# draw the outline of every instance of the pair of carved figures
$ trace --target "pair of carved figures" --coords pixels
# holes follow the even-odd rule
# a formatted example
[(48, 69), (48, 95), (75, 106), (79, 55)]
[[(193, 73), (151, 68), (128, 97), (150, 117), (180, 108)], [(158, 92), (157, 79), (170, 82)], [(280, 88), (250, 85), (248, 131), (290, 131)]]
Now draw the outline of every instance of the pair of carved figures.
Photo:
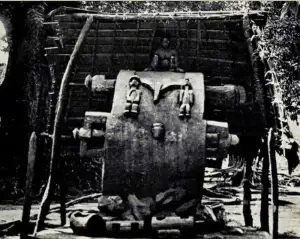
[[(127, 93), (126, 99), (126, 103), (124, 113), (127, 116), (131, 116), (135, 117), (138, 115), (139, 111), (139, 103), (141, 99), (141, 95), (142, 93), (139, 87), (143, 84), (141, 80), (136, 74), (129, 79), (129, 89)], [(194, 103), (194, 96), (192, 87), (190, 82), (189, 79), (185, 79), (185, 83), (184, 84), (180, 86), (180, 89), (178, 97), (178, 102), (180, 105), (179, 113), (179, 117), (182, 118), (187, 117), (188, 119), (191, 115), (191, 107)], [(162, 86), (157, 90), (161, 90), (163, 88)], [(159, 92), (156, 92), (155, 95), (159, 95)]]
[[(178, 55), (176, 50), (170, 48), (170, 42), (167, 37), (163, 37), (161, 41), (161, 48), (156, 51), (152, 60), (150, 67), (145, 69), (145, 71), (168, 71), (183, 72), (183, 70), (178, 67)], [(127, 93), (127, 97), (125, 109), (125, 115), (137, 116), (139, 112), (139, 104), (141, 97), (141, 92), (140, 87), (142, 83), (141, 79), (137, 75), (130, 77), (129, 84), (129, 89)], [(185, 79), (185, 84), (180, 87), (180, 92), (178, 98), (179, 105), (181, 103), (179, 117), (190, 117), (191, 111), (191, 106), (194, 102), (192, 87), (189, 81), (189, 79)], [(154, 95), (158, 97), (160, 92), (155, 92)], [(160, 91), (162, 89), (162, 85), (158, 90)], [(154, 102), (158, 102), (156, 98)]]

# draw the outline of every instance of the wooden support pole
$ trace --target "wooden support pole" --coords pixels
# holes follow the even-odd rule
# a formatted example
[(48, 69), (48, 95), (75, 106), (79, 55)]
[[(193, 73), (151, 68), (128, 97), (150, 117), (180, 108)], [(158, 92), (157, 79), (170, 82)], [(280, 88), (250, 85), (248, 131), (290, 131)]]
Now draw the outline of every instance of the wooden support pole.
[[(67, 89), (70, 79), (71, 72), (73, 67), (75, 63), (75, 60), (84, 41), (91, 26), (93, 21), (93, 17), (91, 15), (87, 20), (79, 36), (69, 61), (62, 79), (58, 98), (57, 107), (57, 112), (55, 116), (52, 141), (52, 145), (50, 167), (50, 174), (47, 185), (41, 204), (40, 210), (37, 221), (34, 231), (34, 236), (43, 225), (45, 218), (50, 206), (55, 187), (55, 176), (57, 176), (58, 160), (63, 160), (60, 157), (60, 144), (61, 126), (63, 118), (65, 113), (66, 105), (65, 97)], [(66, 207), (62, 205), (63, 209)]]
[(272, 213), (270, 222), (271, 226), (271, 230), (269, 227), (269, 233), (271, 234), (272, 238), (278, 238), (278, 232), (279, 202), (278, 178), (277, 169), (276, 158), (275, 143), (275, 139), (274, 130), (271, 128), (268, 133), (268, 156), (270, 168), (271, 178), (271, 194), (272, 208), (271, 213)]
[(61, 226), (64, 226), (66, 223), (66, 191), (67, 189), (65, 181), (65, 162), (59, 153), (59, 174), (59, 180), (60, 198), (60, 203), (61, 207), (60, 210), (61, 222)]
[(262, 187), (261, 196), (261, 208), (260, 215), (261, 229), (268, 232), (269, 230), (269, 222), (268, 224), (269, 216), (269, 203), (268, 199), (269, 191), (269, 176), (268, 178), (269, 172), (269, 161), (267, 145), (267, 140), (265, 137), (264, 142), (264, 144), (262, 148), (263, 164), (262, 169), (261, 183)]
[(250, 183), (252, 172), (252, 166), (253, 158), (249, 158), (249, 157), (244, 160), (246, 160), (246, 164), (244, 177), (243, 182), (243, 187), (244, 191), (243, 196), (243, 214), (244, 218), (245, 226), (249, 226), (252, 227), (253, 225), (253, 220), (251, 210), (251, 181)]
[(36, 158), (37, 138), (36, 133), (32, 132), (29, 143), (28, 158), (27, 170), (26, 177), (26, 182), (24, 198), (23, 210), (22, 219), (22, 227), (21, 231), (20, 236), (21, 239), (26, 239), (29, 231), (29, 227), (30, 215), (32, 200), (32, 186), (34, 175), (34, 170)]

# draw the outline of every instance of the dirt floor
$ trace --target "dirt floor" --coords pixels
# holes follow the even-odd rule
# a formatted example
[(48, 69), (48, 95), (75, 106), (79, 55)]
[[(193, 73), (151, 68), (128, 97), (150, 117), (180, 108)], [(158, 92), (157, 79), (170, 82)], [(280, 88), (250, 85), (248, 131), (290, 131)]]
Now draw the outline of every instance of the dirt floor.
[[(280, 238), (300, 238), (300, 196), (296, 196), (286, 195), (281, 194), (280, 197), (279, 220), (279, 230)], [(14, 205), (0, 205), (0, 223), (6, 221), (13, 220), (17, 220), (21, 218), (22, 206)], [(230, 224), (243, 226), (242, 205), (229, 206), (225, 206), (227, 214), (227, 218), (230, 222)], [(254, 224), (254, 228), (255, 227), (259, 228), (260, 224), (260, 218), (259, 220), (260, 210), (260, 194), (253, 194), (252, 207), (252, 212)], [(277, 157), (278, 167), (278, 173), (287, 173), (286, 163), (285, 158)], [(87, 203), (85, 204), (78, 205), (75, 207), (83, 207), (95, 210), (97, 210), (97, 203)], [(59, 214), (51, 214), (48, 218), (54, 219), (55, 223), (59, 223)], [(32, 214), (37, 213), (38, 208), (37, 204), (32, 207)], [(293, 175), (300, 175), (300, 166), (293, 173)], [(242, 198), (242, 194), (238, 196)]]

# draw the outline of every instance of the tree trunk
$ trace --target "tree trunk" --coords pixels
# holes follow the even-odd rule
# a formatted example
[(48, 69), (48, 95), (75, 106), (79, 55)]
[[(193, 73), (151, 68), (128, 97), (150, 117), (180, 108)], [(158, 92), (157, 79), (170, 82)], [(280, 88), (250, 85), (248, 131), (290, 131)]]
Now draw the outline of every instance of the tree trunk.
[(10, 31), (12, 42), (10, 48), (7, 69), (5, 78), (0, 88), (0, 106), (1, 126), (0, 137), (1, 143), (0, 147), (1, 153), (1, 167), (7, 173), (0, 175), (3, 177), (15, 178), (19, 180), (19, 187), (23, 187), (24, 182), (23, 178), (25, 173), (26, 157), (30, 132), (35, 130), (38, 134), (44, 126), (44, 112), (41, 107), (45, 109), (45, 105), (48, 86), (48, 77), (45, 59), (43, 55), (45, 33), (43, 29), (43, 21), (45, 9), (44, 3), (17, 3), (13, 5), (8, 3), (2, 5), (10, 9), (10, 19), (11, 31)]
[[(20, 2), (16, 3), (2, 2), (0, 5), (0, 13), (8, 22), (11, 42), (6, 74), (3, 83), (0, 87), (0, 143), (1, 156), (0, 167), (0, 179), (11, 183), (13, 178), (19, 180), (17, 188), (23, 188), (27, 155), (29, 136), (33, 130), (38, 134), (45, 130), (46, 126), (48, 102), (48, 93), (51, 82), (47, 60), (44, 56), (45, 39), (46, 33), (43, 23), (47, 13), (60, 6), (65, 5), (76, 7), (80, 2)], [(36, 164), (45, 167), (45, 162), (38, 162), (44, 159), (38, 159)], [(11, 192), (2, 192), (6, 196)], [(40, 175), (44, 173), (39, 171)]]

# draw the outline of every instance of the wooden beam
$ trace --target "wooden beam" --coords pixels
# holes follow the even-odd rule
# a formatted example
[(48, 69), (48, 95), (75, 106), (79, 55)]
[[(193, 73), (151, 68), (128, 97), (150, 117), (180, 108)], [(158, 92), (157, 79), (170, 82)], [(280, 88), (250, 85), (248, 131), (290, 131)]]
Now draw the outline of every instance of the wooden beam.
[[(73, 51), (71, 55), (62, 80), (58, 98), (57, 107), (57, 112), (55, 116), (53, 132), (53, 137), (50, 164), (50, 174), (45, 192), (42, 199), (41, 206), (34, 232), (35, 235), (42, 226), (43, 226), (45, 218), (50, 206), (55, 187), (55, 182), (57, 174), (58, 160), (63, 160), (60, 157), (60, 144), (61, 126), (65, 112), (66, 107), (65, 100), (65, 96), (70, 79), (71, 72), (73, 67), (75, 63), (75, 60), (79, 53), (81, 47), (93, 22), (93, 17), (89, 16), (79, 36)], [(63, 204), (62, 206), (64, 209), (65, 207)]]
[(34, 171), (36, 159), (37, 141), (37, 137), (35, 132), (32, 132), (29, 142), (28, 159), (27, 167), (26, 180), (23, 209), (22, 220), (22, 227), (21, 231), (20, 236), (21, 239), (27, 239), (27, 236), (29, 232), (29, 227), (30, 215), (32, 200), (32, 186), (34, 175)]
[[(91, 13), (79, 13), (59, 15), (54, 16), (54, 19), (65, 20), (80, 19), (85, 18), (89, 16), (93, 16), (97, 20), (113, 20), (124, 21), (145, 20), (149, 19), (168, 20), (177, 20), (200, 19), (220, 19), (237, 18), (242, 17), (245, 13), (245, 11), (229, 11), (225, 12), (219, 11), (198, 11), (196, 12), (191, 12), (187, 13), (181, 12), (177, 12), (155, 13), (139, 13), (117, 14), (113, 14)], [(250, 15), (262, 17), (268, 12), (259, 11), (247, 13)]]

